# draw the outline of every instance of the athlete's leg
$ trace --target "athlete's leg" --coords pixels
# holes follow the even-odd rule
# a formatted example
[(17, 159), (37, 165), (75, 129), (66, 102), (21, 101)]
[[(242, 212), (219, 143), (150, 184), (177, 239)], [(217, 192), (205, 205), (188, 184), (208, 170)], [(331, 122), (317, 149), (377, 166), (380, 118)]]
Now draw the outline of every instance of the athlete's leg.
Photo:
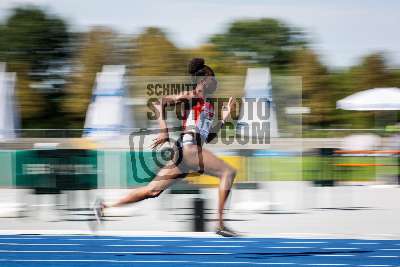
[(148, 198), (153, 198), (158, 196), (173, 183), (175, 182), (177, 178), (184, 178), (185, 174), (176, 166), (171, 168), (165, 167), (160, 170), (157, 175), (148, 185), (134, 189), (124, 197), (115, 203), (105, 207), (118, 207), (126, 204), (138, 202)]
[(219, 197), (218, 210), (218, 220), (220, 228), (224, 228), (223, 215), (225, 204), (231, 190), (235, 176), (236, 176), (236, 170), (215, 155), (211, 152), (203, 148), (199, 148), (198, 146), (194, 145), (185, 145), (183, 151), (184, 158), (184, 162), (186, 166), (195, 170), (199, 167), (199, 156), (204, 165), (204, 173), (208, 175), (214, 176), (220, 178), (220, 182), (218, 192)]

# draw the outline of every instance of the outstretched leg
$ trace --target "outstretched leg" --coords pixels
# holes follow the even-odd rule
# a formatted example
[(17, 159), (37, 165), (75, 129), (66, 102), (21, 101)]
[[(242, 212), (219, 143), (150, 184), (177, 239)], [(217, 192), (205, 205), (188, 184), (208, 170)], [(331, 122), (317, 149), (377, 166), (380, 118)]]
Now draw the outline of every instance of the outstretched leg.
[(164, 167), (159, 171), (157, 175), (148, 185), (134, 189), (129, 193), (115, 203), (105, 207), (105, 208), (110, 207), (117, 207), (132, 203), (138, 202), (148, 198), (152, 198), (157, 197), (166, 189), (173, 183), (175, 182), (177, 178), (184, 178), (185, 174), (177, 167), (167, 168), (169, 167)]

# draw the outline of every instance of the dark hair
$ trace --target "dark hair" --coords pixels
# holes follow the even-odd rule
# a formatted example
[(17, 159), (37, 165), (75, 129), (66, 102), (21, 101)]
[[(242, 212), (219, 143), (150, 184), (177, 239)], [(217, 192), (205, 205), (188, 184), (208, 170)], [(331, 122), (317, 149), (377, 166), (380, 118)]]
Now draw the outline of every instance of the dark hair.
[(188, 72), (193, 76), (215, 76), (214, 72), (209, 66), (205, 65), (205, 62), (203, 58), (194, 58), (192, 59), (191, 59), (188, 65)]
[[(188, 69), (189, 75), (190, 73), (192, 77), (192, 81), (197, 84), (200, 82), (205, 82), (206, 84), (205, 89), (206, 91), (211, 93), (211, 92), (215, 91), (216, 87), (217, 87), (217, 83), (214, 77), (216, 75), (215, 74), (211, 67), (205, 65), (205, 62), (203, 58), (194, 58), (192, 59), (191, 59), (188, 65)], [(204, 79), (207, 78), (207, 80)], [(208, 76), (209, 78), (206, 77)]]

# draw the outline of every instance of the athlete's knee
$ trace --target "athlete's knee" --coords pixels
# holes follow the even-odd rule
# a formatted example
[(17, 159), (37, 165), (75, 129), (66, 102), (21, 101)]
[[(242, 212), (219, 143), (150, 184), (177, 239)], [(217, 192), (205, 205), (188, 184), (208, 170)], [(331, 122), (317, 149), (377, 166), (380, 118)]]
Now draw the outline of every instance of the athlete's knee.
[(220, 187), (224, 188), (226, 190), (230, 190), (234, 182), (234, 181), (236, 174), (236, 170), (230, 166), (225, 168), (224, 169), (221, 175), (221, 180)]
[(230, 167), (227, 167), (224, 171), (224, 176), (228, 178), (229, 179), (234, 180), (236, 176), (237, 172), (236, 169), (233, 168), (229, 166)]
[(229, 173), (230, 176), (232, 180), (234, 180), (237, 174), (237, 170), (233, 168), (232, 168)]

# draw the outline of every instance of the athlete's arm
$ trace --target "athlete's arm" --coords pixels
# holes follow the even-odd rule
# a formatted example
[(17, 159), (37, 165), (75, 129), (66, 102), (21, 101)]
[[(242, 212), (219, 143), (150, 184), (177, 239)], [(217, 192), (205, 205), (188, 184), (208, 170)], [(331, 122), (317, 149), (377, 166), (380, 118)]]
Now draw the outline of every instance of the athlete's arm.
[(160, 98), (160, 100), (162, 104), (164, 107), (168, 105), (174, 105), (179, 102), (183, 101), (190, 100), (197, 97), (195, 94), (194, 90), (190, 90), (188, 91), (184, 91), (178, 94), (171, 95), (167, 95)]
[[(153, 103), (154, 108), (157, 110), (158, 114), (157, 119), (159, 123), (160, 131), (158, 135), (154, 140), (152, 147), (154, 149), (168, 141), (169, 141), (168, 127), (164, 115), (166, 106), (173, 105), (181, 101), (187, 101), (197, 97), (193, 89), (188, 91), (184, 91), (179, 94), (173, 95), (169, 95), (161, 97), (157, 102)], [(200, 84), (196, 86), (203, 86), (203, 84)]]
[(167, 124), (166, 121), (163, 116), (162, 113), (163, 108), (161, 104), (160, 103), (157, 105), (155, 105), (155, 107), (158, 111), (159, 115), (157, 119), (158, 119), (160, 130), (159, 134), (158, 135), (153, 141), (151, 148), (154, 149), (168, 141), (169, 141), (169, 137)]

